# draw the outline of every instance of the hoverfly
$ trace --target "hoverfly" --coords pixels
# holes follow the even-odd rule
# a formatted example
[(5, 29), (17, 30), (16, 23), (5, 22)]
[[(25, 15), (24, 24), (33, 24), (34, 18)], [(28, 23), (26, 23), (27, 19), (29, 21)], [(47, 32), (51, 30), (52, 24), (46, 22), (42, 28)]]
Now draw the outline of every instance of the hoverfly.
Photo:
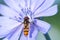
[(24, 18), (24, 23), (23, 21), (24, 25), (24, 29), (23, 29), (25, 37), (26, 36), (28, 36), (29, 30), (29, 22), (30, 24), (29, 19), (27, 16)]

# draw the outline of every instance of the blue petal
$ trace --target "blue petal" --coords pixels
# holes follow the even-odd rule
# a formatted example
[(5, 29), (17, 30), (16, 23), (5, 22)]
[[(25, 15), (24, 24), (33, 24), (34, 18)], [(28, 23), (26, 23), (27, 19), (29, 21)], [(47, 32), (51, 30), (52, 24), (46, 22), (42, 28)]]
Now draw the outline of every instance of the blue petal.
[(48, 7), (52, 6), (52, 4), (56, 1), (54, 0), (48, 0), (50, 1), (46, 0), (42, 3), (44, 4), (40, 6), (40, 4), (34, 11), (35, 14), (40, 12), (44, 10), (50, 8)]
[(30, 9), (31, 9), (31, 1), (33, 0), (27, 0), (27, 8)]
[(20, 23), (14, 20), (10, 19), (6, 17), (0, 17), (0, 38), (1, 38), (7, 35), (11, 30), (12, 29), (18, 26)]
[(18, 13), (9, 7), (4, 5), (0, 4), (0, 14), (2, 14), (2, 15), (7, 17), (18, 21), (22, 21), (24, 16), (24, 14), (22, 12)]
[(35, 10), (43, 4), (46, 0), (31, 0), (31, 9), (34, 13), (35, 11)]
[(32, 37), (32, 33), (34, 32), (34, 25), (32, 24), (30, 24), (30, 37)]
[(4, 39), (2, 40), (9, 40), (6, 38)]
[[(36, 40), (37, 39), (38, 31), (38, 30), (35, 25), (32, 27), (31, 34), (29, 32), (28, 39), (29, 40)], [(34, 27), (34, 28), (33, 29), (33, 27)], [(33, 37), (30, 37), (31, 36)]]
[(4, 0), (5, 3), (10, 7), (16, 11), (19, 12), (21, 11), (21, 6), (19, 6), (18, 2), (17, 2), (14, 0)]
[(4, 39), (13, 40), (18, 40), (20, 35), (22, 31), (24, 26), (21, 24), (16, 27), (17, 28), (12, 29), (10, 33), (6, 35)]
[(23, 17), (19, 16), (19, 14), (15, 11), (9, 7), (4, 5), (0, 4), (0, 13), (5, 16), (11, 18), (13, 18), (18, 17), (16, 18), (21, 17), (21, 18)]
[(27, 4), (27, 0), (13, 0), (20, 5), (19, 6), (19, 7), (24, 8), (26, 8)]
[(55, 5), (51, 7), (46, 10), (43, 11), (38, 13), (34, 14), (34, 18), (39, 17), (41, 17), (52, 16), (56, 14), (57, 14), (58, 8), (57, 10), (57, 5)]
[(34, 25), (35, 23), (36, 28), (38, 28), (38, 30), (44, 34), (46, 34), (49, 30), (51, 26), (49, 23), (36, 19), (35, 20)]

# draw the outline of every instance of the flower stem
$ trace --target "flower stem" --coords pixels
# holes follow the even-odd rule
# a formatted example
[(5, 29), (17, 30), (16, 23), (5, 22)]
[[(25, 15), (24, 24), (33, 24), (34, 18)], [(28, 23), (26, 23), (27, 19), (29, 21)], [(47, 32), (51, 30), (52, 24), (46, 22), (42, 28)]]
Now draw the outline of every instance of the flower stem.
[(21, 36), (22, 36), (23, 30), (22, 30), (18, 39), (19, 40), (20, 40)]
[(48, 33), (44, 34), (44, 35), (46, 39), (47, 40), (51, 40), (51, 39)]

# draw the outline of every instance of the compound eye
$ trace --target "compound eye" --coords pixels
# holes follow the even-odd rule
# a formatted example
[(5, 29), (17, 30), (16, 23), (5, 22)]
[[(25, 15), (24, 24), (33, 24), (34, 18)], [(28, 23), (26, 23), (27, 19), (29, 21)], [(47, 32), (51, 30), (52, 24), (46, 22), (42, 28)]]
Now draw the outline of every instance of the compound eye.
[(24, 20), (29, 20), (29, 18), (27, 17), (25, 17)]

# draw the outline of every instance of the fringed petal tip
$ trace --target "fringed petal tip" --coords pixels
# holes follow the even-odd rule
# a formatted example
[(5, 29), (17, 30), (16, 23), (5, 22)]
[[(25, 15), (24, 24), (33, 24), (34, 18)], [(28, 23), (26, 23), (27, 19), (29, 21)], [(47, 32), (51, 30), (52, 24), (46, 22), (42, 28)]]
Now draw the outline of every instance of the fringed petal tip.
[(50, 31), (51, 27), (51, 24), (50, 27), (42, 34), (46, 34)]
[(46, 34), (51, 27), (52, 26), (48, 23), (41, 20), (36, 19), (35, 24), (34, 22), (35, 26), (39, 29), (38, 30), (44, 34)]
[(43, 11), (35, 14), (34, 17), (34, 18), (39, 17), (41, 17), (52, 16), (56, 14), (57, 14), (58, 10), (57, 6), (58, 8), (58, 5), (55, 5), (51, 7), (46, 10)]

